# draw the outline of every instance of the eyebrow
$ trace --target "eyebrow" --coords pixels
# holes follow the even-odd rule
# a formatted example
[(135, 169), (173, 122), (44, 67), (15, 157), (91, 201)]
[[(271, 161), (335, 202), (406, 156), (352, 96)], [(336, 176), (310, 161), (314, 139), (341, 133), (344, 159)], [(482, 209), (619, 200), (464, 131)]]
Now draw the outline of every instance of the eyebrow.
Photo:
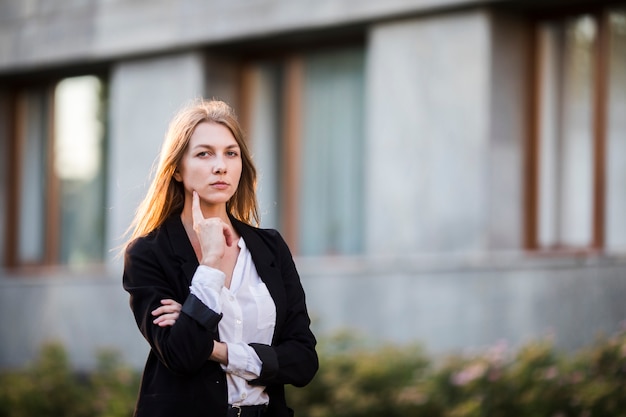
[[(211, 145), (205, 144), (197, 144), (199, 145), (195, 145), (192, 149), (194, 150), (202, 148), (203, 149), (209, 149), (213, 150), (215, 147)], [(231, 144), (233, 145), (229, 145), (224, 149), (238, 149), (240, 148), (238, 144)]]

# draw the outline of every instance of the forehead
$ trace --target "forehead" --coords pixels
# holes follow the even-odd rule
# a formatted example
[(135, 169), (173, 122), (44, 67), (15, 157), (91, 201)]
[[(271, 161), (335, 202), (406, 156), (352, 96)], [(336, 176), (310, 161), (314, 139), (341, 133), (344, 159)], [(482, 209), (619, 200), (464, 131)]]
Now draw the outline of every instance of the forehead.
[(190, 138), (189, 147), (191, 148), (199, 146), (218, 147), (238, 146), (236, 139), (230, 130), (222, 124), (210, 122), (202, 122), (196, 126)]

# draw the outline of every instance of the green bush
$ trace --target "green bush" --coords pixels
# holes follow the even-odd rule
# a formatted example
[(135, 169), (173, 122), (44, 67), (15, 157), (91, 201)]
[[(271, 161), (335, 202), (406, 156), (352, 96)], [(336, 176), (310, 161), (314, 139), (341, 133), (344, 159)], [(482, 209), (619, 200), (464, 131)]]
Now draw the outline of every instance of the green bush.
[(428, 368), (428, 360), (419, 347), (399, 347), (387, 346), (374, 350), (362, 348), (363, 343), (348, 334), (341, 334), (331, 339), (323, 341), (319, 344), (320, 362), (320, 370), (314, 379), (306, 388), (300, 389), (288, 387), (289, 403), (297, 412), (297, 416), (312, 417), (338, 416), (383, 417), (405, 416), (406, 406), (397, 400), (407, 388), (420, 382)]
[[(368, 348), (364, 342), (349, 334), (342, 334), (321, 341), (319, 345), (320, 369), (313, 381), (305, 389), (287, 388), (288, 401), (300, 417), (393, 417), (397, 416), (466, 417), (626, 417), (626, 331), (610, 337), (599, 338), (595, 344), (577, 353), (566, 353), (556, 350), (550, 341), (535, 341), (514, 352), (502, 343), (475, 355), (458, 355), (439, 360), (430, 359), (419, 345)], [(72, 371), (65, 349), (56, 343), (43, 346), (39, 358), (25, 370), (0, 372), (0, 417), (131, 417), (135, 402), (140, 374), (122, 363), (117, 352), (106, 351), (98, 354), (98, 367), (87, 375)]]
[(0, 417), (128, 417), (132, 415), (139, 382), (139, 374), (119, 362), (117, 353), (104, 351), (98, 355), (98, 367), (88, 375), (74, 372), (71, 367), (64, 347), (55, 343), (43, 345), (38, 359), (28, 368), (17, 371), (8, 371), (0, 374)]
[(621, 332), (611, 337), (598, 339), (596, 344), (575, 354), (558, 352), (550, 341), (539, 341), (527, 344), (514, 353), (503, 344), (499, 344), (479, 354), (451, 356), (437, 363), (427, 358), (419, 347), (384, 347), (368, 351), (360, 349), (358, 340), (342, 337), (320, 344), (320, 371), (311, 384), (303, 389), (287, 388), (288, 399), (298, 411), (298, 417), (357, 417), (376, 416), (485, 417), (626, 417), (626, 332)]

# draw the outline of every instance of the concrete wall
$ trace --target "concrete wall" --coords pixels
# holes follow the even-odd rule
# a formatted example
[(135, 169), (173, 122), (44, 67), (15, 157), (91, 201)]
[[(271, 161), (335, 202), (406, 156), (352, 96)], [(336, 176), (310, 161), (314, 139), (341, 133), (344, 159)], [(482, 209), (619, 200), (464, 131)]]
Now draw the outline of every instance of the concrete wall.
[(319, 268), (320, 261), (300, 261), (300, 270), (304, 277), (308, 300), (319, 334), (328, 334), (343, 328), (359, 332), (369, 341), (404, 343), (416, 341), (422, 343), (431, 353), (438, 354), (482, 348), (504, 340), (512, 347), (548, 336), (553, 337), (558, 347), (573, 349), (590, 344), (600, 333), (609, 334), (617, 330), (620, 322), (626, 318), (626, 304), (622, 302), (626, 287), (626, 259), (610, 258), (545, 260), (511, 256), (472, 259), (443, 256), (431, 258), (409, 257), (372, 258), (338, 262), (326, 270)]
[(68, 351), (72, 364), (78, 368), (89, 368), (94, 366), (97, 353), (103, 349), (115, 349), (123, 355), (124, 360), (138, 367), (144, 362), (149, 347), (137, 329), (129, 305), (128, 297), (121, 287), (121, 277), (102, 271), (85, 271), (78, 273), (63, 271), (56, 274), (50, 272), (45, 276), (33, 277), (15, 276), (7, 273), (0, 275), (0, 301), (4, 318), (0, 323), (0, 368), (25, 366), (36, 357), (42, 344), (48, 342), (61, 342)]
[[(363, 337), (367, 343), (422, 343), (431, 354), (442, 355), (453, 352), (480, 349), (504, 340), (513, 348), (529, 341), (551, 336), (560, 348), (574, 349), (590, 344), (600, 333), (609, 334), (617, 330), (626, 316), (626, 304), (622, 301), (626, 288), (626, 258), (554, 259), (529, 259), (521, 257), (479, 258), (470, 259), (449, 257), (423, 258), (397, 256), (393, 258), (373, 257), (346, 259), (296, 259), (304, 286), (316, 336), (322, 338), (338, 331), (349, 330)], [(145, 361), (149, 347), (136, 328), (128, 303), (128, 296), (121, 288), (121, 273), (90, 272), (24, 278), (9, 276), (0, 277), (0, 304), (3, 314), (0, 324), (0, 368), (22, 366), (34, 359), (41, 344), (46, 341), (60, 341), (65, 345), (75, 366), (87, 369), (95, 364), (96, 353), (104, 348), (117, 350), (127, 362), (140, 369)]]
[(421, 13), (437, 9), (480, 3), (475, 0), (388, 0), (383, 2), (372, 0), (265, 0), (240, 1), (200, 0), (177, 1), (165, 0), (143, 0), (125, 1), (91, 0), (74, 1), (54, 0), (45, 2), (0, 0), (0, 73), (9, 71), (75, 62), (87, 62), (189, 47), (204, 43), (272, 35), (277, 33), (325, 28), (410, 13)]
[(366, 161), (366, 252), (374, 254), (400, 254), (449, 251), (477, 251), (486, 249), (488, 239), (487, 216), (489, 211), (488, 186), (490, 99), (490, 15), (483, 11), (450, 14), (376, 25), (371, 29), (367, 56)]
[(523, 167), (526, 109), (525, 84), (526, 78), (526, 26), (513, 17), (484, 10), (474, 10), (374, 25), (370, 32), (367, 75), (367, 186), (367, 249), (368, 253), (470, 252), (488, 250), (516, 250), (521, 248), (523, 220)]

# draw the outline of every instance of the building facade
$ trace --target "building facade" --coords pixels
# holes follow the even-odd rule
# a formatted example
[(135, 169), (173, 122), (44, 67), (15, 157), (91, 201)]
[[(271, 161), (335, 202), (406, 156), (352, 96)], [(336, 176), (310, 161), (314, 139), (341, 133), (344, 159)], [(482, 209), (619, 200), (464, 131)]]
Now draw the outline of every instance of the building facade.
[(209, 0), (101, 0), (30, 2), (0, 0), (0, 315), (0, 367), (22, 366), (34, 357), (45, 340), (63, 341), (77, 367), (90, 367), (99, 348), (116, 348), (133, 364), (142, 366), (148, 347), (136, 328), (122, 287), (119, 245), (146, 187), (170, 117), (185, 103), (198, 96), (221, 98), (237, 108), (259, 170), (259, 199), (263, 227), (279, 228), (294, 251), (318, 337), (349, 328), (374, 342), (421, 343), (434, 354), (480, 348), (506, 339), (513, 346), (550, 335), (560, 347), (575, 349), (592, 342), (598, 334), (615, 332), (626, 317), (626, 46), (626, 2), (579, 1), (361, 0)]

